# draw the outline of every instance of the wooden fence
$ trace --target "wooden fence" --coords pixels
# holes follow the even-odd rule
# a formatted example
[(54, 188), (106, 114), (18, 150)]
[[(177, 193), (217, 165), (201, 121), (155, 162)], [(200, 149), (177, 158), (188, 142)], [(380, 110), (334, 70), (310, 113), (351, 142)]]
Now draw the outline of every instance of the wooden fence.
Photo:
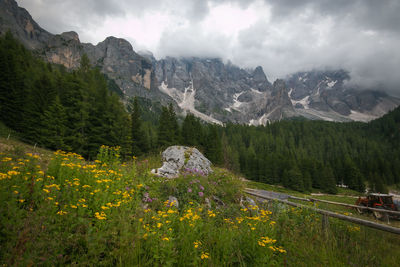
[[(264, 194), (257, 193), (255, 190), (249, 189), (245, 189), (245, 192), (248, 194), (262, 199), (271, 200), (286, 204), (291, 206), (310, 209), (314, 211), (323, 215), (323, 220), (322, 218), (323, 225), (327, 224), (328, 217), (332, 217), (347, 221), (361, 225), (392, 233), (400, 235), (400, 228), (390, 226), (377, 223), (370, 221), (357, 218), (340, 214), (333, 212), (320, 209), (313, 207), (307, 206), (302, 204), (291, 202), (287, 200), (281, 198), (277, 198), (272, 196), (268, 196)], [(297, 198), (287, 195), (287, 198)], [(381, 212), (383, 210), (377, 209)], [(354, 206), (356, 205), (351, 205)]]
[(400, 217), (400, 212), (391, 210), (381, 209), (374, 208), (363, 206), (349, 204), (336, 202), (324, 200), (310, 198), (310, 199), (303, 198), (291, 196), (288, 196), (288, 198), (298, 200), (312, 202), (319, 202), (337, 205), (353, 208), (380, 212), (381, 213), (386, 213), (394, 215), (399, 215)]

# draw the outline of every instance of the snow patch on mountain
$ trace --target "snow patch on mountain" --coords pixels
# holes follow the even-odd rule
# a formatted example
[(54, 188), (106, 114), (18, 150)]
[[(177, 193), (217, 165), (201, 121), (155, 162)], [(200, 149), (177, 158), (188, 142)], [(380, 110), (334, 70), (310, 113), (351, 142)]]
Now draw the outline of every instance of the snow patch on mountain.
[(331, 81), (327, 83), (327, 85), (330, 89), (331, 88), (337, 83), (337, 80), (333, 81)]
[(196, 93), (196, 92), (193, 86), (193, 79), (191, 79), (190, 84), (188, 87), (186, 87), (184, 92), (182, 102), (177, 104), (181, 107), (181, 108), (185, 110), (189, 110), (194, 109), (195, 98), (194, 97)]
[(181, 92), (175, 88), (168, 88), (168, 87), (167, 83), (163, 81), (159, 87), (159, 90), (164, 93), (171, 97), (174, 100), (178, 103), (182, 102), (183, 98), (183, 96), (182, 92)]
[(335, 121), (349, 121), (349, 119), (347, 119), (340, 115), (335, 112), (331, 113), (320, 111), (313, 109), (296, 109), (296, 112), (303, 117), (315, 120)]
[(260, 117), (260, 118), (256, 120), (252, 119), (249, 122), (249, 126), (259, 126), (264, 125), (264, 126), (269, 123), (270, 123), (270, 119), (269, 121), (268, 116), (269, 115), (265, 114), (264, 115)]
[(175, 88), (169, 88), (167, 84), (163, 81), (159, 87), (160, 91), (170, 96), (184, 111), (192, 113), (195, 116), (207, 122), (222, 125), (224, 124), (222, 122), (195, 109), (195, 97), (196, 91), (193, 85), (193, 80), (191, 80), (190, 85), (185, 88), (185, 92), (183, 93)]
[(368, 114), (362, 113), (352, 110), (351, 109), (351, 114), (349, 116), (352, 120), (357, 121), (367, 122), (378, 118), (378, 116), (376, 116)]
[(233, 106), (232, 104), (231, 108), (238, 110), (242, 104), (243, 103), (238, 100), (238, 98), (245, 92), (242, 92), (234, 94), (233, 99)]
[[(244, 104), (246, 103), (244, 103), (239, 101), (238, 99), (244, 92), (245, 91), (239, 93), (235, 93), (233, 96), (233, 104), (226, 108), (223, 109), (227, 110), (225, 111), (232, 112), (232, 108), (233, 109), (240, 112), (240, 107)], [(254, 91), (256, 91), (255, 89)]]
[[(307, 96), (302, 99), (300, 100), (294, 100), (290, 98), (290, 99), (291, 101), (293, 106), (296, 107), (296, 104), (301, 104), (304, 108), (305, 109), (309, 109), (310, 100), (310, 96)], [(290, 97), (290, 95), (288, 96)]]

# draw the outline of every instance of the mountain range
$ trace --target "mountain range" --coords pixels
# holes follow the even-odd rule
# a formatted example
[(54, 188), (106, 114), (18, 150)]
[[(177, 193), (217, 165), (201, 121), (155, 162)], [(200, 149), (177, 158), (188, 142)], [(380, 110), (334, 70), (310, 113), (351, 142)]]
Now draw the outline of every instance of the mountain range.
[(333, 121), (369, 121), (379, 117), (400, 105), (400, 99), (388, 95), (380, 90), (373, 90), (349, 84), (351, 78), (349, 72), (343, 69), (333, 70), (317, 70), (295, 73), (284, 79), (278, 79), (271, 84), (261, 66), (251, 69), (244, 69), (217, 58), (199, 58), (195, 57), (179, 58), (168, 57), (158, 60), (149, 51), (135, 52), (129, 42), (121, 38), (109, 37), (96, 45), (81, 42), (77, 33), (67, 32), (60, 34), (52, 34), (41, 28), (26, 10), (18, 6), (15, 0), (0, 0), (0, 34), (5, 34), (8, 30), (28, 48), (48, 62), (62, 65), (69, 69), (79, 68), (81, 58), (85, 53), (89, 58), (91, 64), (100, 68), (102, 72), (115, 81), (126, 97), (138, 96), (163, 103), (173, 103), (179, 112), (183, 114), (189, 112), (206, 121), (219, 124), (230, 122), (255, 125), (264, 125), (269, 122), (283, 119), (300, 117)]

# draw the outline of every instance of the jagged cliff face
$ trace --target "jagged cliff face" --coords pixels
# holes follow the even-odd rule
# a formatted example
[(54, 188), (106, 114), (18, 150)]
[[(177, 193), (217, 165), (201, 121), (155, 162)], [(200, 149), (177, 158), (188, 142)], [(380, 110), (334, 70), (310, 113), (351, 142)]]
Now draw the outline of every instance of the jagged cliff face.
[(298, 114), (311, 119), (320, 119), (336, 121), (348, 121), (352, 120), (361, 121), (368, 121), (380, 117), (400, 104), (400, 100), (389, 96), (383, 92), (368, 90), (361, 90), (345, 84), (350, 78), (349, 74), (343, 70), (336, 70), (334, 71), (320, 71), (300, 72), (292, 75), (286, 80), (289, 91), (289, 96), (295, 109)]
[(103, 73), (107, 74), (111, 78), (115, 80), (125, 94), (129, 96), (135, 95), (146, 96), (151, 95), (150, 90), (154, 91), (158, 91), (157, 87), (152, 62), (141, 56), (134, 51), (130, 43), (123, 39), (113, 37), (109, 37), (95, 46), (91, 44), (81, 43), (76, 32), (67, 32), (60, 35), (55, 35), (48, 39), (45, 46), (38, 50), (39, 54), (43, 55), (46, 60), (50, 62), (63, 65), (68, 68), (74, 69), (79, 67), (81, 58), (83, 54), (88, 55), (89, 59), (92, 64), (100, 67)]
[(183, 113), (190, 112), (206, 121), (221, 124), (228, 121), (256, 125), (266, 124), (268, 122), (301, 115), (306, 118), (339, 121), (357, 120), (366, 121), (379, 117), (400, 104), (400, 100), (376, 91), (357, 90), (345, 85), (350, 78), (349, 74), (343, 70), (331, 71), (316, 71), (296, 73), (284, 80), (278, 80), (271, 84), (268, 80), (262, 68), (258, 67), (253, 70), (246, 70), (214, 58), (168, 58), (156, 60), (150, 52), (136, 53), (129, 42), (121, 38), (109, 37), (96, 45), (80, 42), (78, 33), (70, 32), (54, 35), (44, 30), (36, 23), (25, 9), (19, 7), (14, 0), (0, 0), (0, 35), (9, 30), (27, 47), (49, 62), (63, 65), (69, 69), (79, 68), (82, 55), (87, 54), (92, 64), (101, 68), (102, 72), (114, 79), (126, 96), (136, 95), (158, 101), (164, 104), (172, 102)]
[(231, 64), (224, 64), (221, 60), (217, 59), (183, 58), (181, 59), (171, 58), (167, 58), (156, 62), (156, 76), (159, 83), (160, 90), (173, 98), (183, 110), (188, 111), (206, 120), (216, 122), (222, 122), (231, 121), (241, 123), (248, 123), (257, 121), (264, 115), (264, 121), (280, 119), (292, 114), (283, 110), (294, 111), (283, 82), (276, 82), (273, 87), (269, 82), (261, 67), (257, 67), (254, 71), (247, 71)]
[(18, 7), (17, 3), (13, 0), (0, 0), (0, 34), (3, 34), (10, 30), (12, 34), (20, 40), (24, 45), (30, 49), (35, 49), (42, 48), (46, 42), (51, 36), (51, 34), (41, 28), (32, 18), (29, 13), (25, 9)]
[(114, 79), (124, 93), (129, 96), (136, 95), (147, 97), (151, 97), (155, 96), (164, 102), (168, 101), (168, 97), (159, 92), (154, 73), (152, 62), (136, 53), (132, 48), (131, 44), (125, 40), (113, 37), (109, 37), (105, 40), (96, 45), (81, 43), (78, 34), (74, 32), (67, 32), (55, 35), (51, 34), (44, 30), (36, 23), (25, 9), (18, 7), (17, 3), (13, 0), (0, 0), (0, 34), (3, 34), (9, 30), (27, 47), (33, 50), (40, 56), (52, 63), (64, 65), (67, 69), (74, 69), (79, 67), (81, 58), (83, 54), (87, 54), (92, 65), (99, 66), (103, 73), (107, 74), (110, 78)]

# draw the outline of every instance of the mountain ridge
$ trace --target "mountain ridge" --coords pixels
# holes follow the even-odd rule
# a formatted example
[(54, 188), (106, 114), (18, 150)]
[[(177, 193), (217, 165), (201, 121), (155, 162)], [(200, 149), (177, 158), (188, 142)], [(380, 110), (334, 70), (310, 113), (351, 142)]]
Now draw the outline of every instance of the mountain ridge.
[(287, 118), (300, 116), (310, 119), (319, 119), (337, 121), (348, 121), (355, 120), (368, 121), (379, 117), (400, 104), (399, 99), (374, 91), (360, 91), (346, 85), (351, 76), (345, 70), (300, 72), (293, 74), (284, 80), (277, 79), (272, 85), (260, 65), (252, 70), (246, 70), (229, 63), (225, 64), (220, 59), (191, 57), (183, 58), (168, 57), (158, 60), (149, 51), (135, 52), (128, 41), (111, 36), (96, 45), (81, 42), (77, 33), (72, 31), (54, 35), (41, 28), (24, 8), (20, 8), (14, 0), (1, 0), (0, 5), (0, 33), (4, 34), (8, 29), (30, 49), (49, 62), (63, 65), (70, 70), (79, 67), (81, 57), (86, 53), (92, 65), (97, 66), (119, 86), (126, 96), (138, 96), (166, 103), (173, 102), (178, 110), (183, 114), (189, 112), (206, 121), (219, 124), (231, 122), (255, 125), (264, 125), (269, 122)]

